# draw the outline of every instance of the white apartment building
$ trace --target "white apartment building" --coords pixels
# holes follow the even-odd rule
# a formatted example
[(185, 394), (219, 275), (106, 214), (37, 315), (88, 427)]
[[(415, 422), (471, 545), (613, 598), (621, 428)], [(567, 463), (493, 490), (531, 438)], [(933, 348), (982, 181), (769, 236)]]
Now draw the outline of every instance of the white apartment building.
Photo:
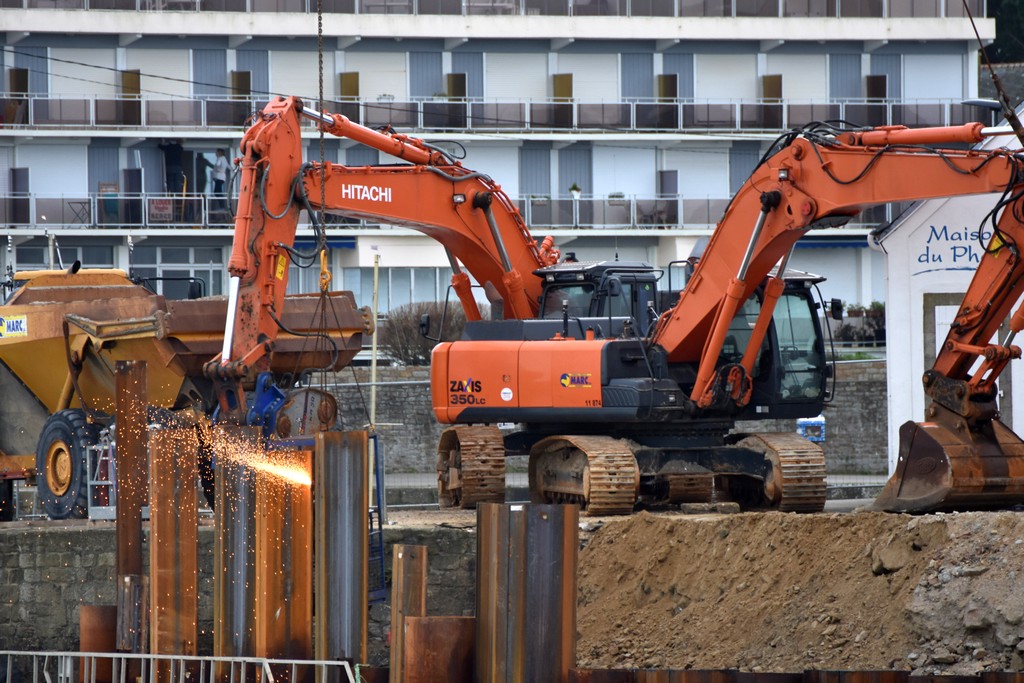
[[(6, 244), (0, 243), (0, 266), (19, 271), (80, 258), (85, 266), (130, 268), (140, 276), (201, 277), (208, 293), (222, 293), (233, 225), (195, 169), (199, 154), (211, 163), (218, 147), (234, 158), (246, 118), (274, 95), (298, 95), (315, 104), (322, 84), (324, 107), (370, 126), (387, 125), (465, 153), (464, 166), (492, 176), (517, 203), (538, 240), (549, 234), (581, 260), (632, 259), (664, 267), (688, 256), (696, 241), (710, 232), (730, 197), (781, 132), (819, 119), (857, 124), (944, 125), (976, 120), (989, 114), (961, 102), (978, 94), (976, 33), (959, 0), (322, 0), (322, 33), (314, 0), (0, 0), (4, 92), (0, 104), (0, 213)], [(329, 227), (334, 285), (354, 291), (361, 305), (370, 303), (373, 262), (380, 256), (382, 310), (418, 300), (444, 299), (450, 270), (442, 247), (411, 229), (339, 219)], [(892, 218), (895, 210), (875, 210), (854, 225), (815, 233), (800, 244), (790, 265), (830, 277), (823, 294), (861, 305), (886, 298), (882, 255), (867, 248), (867, 232)], [(328, 137), (322, 151), (325, 160), (362, 166), (397, 161), (351, 141)], [(180, 138), (184, 148), (184, 197), (168, 194), (161, 141)], [(980, 0), (970, 0), (977, 30), (986, 42), (996, 31)], [(321, 142), (312, 125), (306, 134), (308, 160), (321, 159)], [(292, 291), (313, 289), (317, 274), (293, 273)], [(184, 296), (184, 281), (169, 279), (155, 285), (169, 296)], [(312, 240), (309, 225), (301, 224), (297, 239)]]

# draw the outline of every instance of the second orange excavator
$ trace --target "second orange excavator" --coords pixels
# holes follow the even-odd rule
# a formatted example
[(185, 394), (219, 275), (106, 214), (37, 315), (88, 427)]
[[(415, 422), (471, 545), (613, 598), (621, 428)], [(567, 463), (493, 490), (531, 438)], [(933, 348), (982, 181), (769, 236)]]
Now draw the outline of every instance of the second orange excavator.
[[(999, 421), (994, 382), (1009, 361), (1022, 355), (1018, 346), (988, 343), (1024, 290), (1019, 245), (1024, 237), (1024, 164), (1016, 152), (967, 148), (970, 144), (1009, 131), (975, 124), (954, 127), (853, 129), (818, 123), (782, 135), (733, 199), (686, 283), (658, 292), (663, 273), (647, 264), (626, 262), (561, 263), (552, 239), (535, 240), (509, 197), (488, 176), (465, 168), (442, 149), (412, 137), (367, 129), (339, 115), (312, 111), (295, 98), (276, 98), (259, 114), (246, 134), (238, 229), (255, 235), (294, 234), (300, 206), (407, 226), (433, 237), (446, 248), (454, 273), (453, 285), (470, 319), (463, 339), (437, 344), (432, 359), (432, 401), (438, 421), (449, 425), (437, 452), (441, 503), (466, 506), (503, 497), (505, 455), (527, 453), (533, 500), (578, 502), (590, 515), (628, 513), (637, 506), (730, 500), (746, 509), (821, 510), (825, 501), (825, 461), (820, 447), (791, 433), (735, 433), (737, 420), (816, 417), (825, 402), (830, 371), (815, 291), (820, 278), (786, 269), (795, 243), (812, 230), (842, 226), (869, 207), (891, 202), (975, 194), (994, 194), (991, 239), (944, 346), (924, 382), (932, 403), (927, 421), (904, 426), (900, 466), (877, 505), (885, 509), (919, 511), (1024, 503), (1024, 443)], [(349, 167), (328, 163), (300, 165), (302, 118), (309, 118), (326, 131), (377, 148), (403, 161), (396, 165)], [(470, 289), (470, 274), (484, 289), (502, 319), (482, 320)], [(1010, 318), (1014, 332), (1024, 327), (1024, 312)], [(498, 423), (518, 423), (510, 434), (498, 430)], [(257, 301), (245, 313), (260, 316)]]

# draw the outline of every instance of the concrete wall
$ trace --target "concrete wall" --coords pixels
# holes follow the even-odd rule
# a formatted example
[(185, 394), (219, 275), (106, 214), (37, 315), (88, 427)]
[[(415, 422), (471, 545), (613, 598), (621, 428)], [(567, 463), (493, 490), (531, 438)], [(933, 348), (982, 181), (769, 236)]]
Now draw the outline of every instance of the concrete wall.
[[(0, 649), (76, 651), (79, 643), (79, 606), (84, 605), (115, 605), (115, 530), (113, 522), (92, 522), (72, 525), (52, 523), (22, 523), (0, 524)], [(472, 530), (444, 527), (385, 528), (386, 566), (390, 577), (391, 551), (395, 544), (428, 546), (428, 614), (439, 616), (470, 616), (474, 614), (476, 537)], [(203, 526), (199, 535), (200, 598), (199, 603), (199, 654), (212, 654), (213, 602), (213, 527)], [(370, 664), (387, 665), (386, 633), (391, 618), (389, 605), (374, 605), (370, 614)]]
[[(827, 424), (825, 451), (829, 473), (887, 474), (887, 422), (886, 362), (881, 360), (841, 362), (837, 364), (835, 399), (824, 411)], [(428, 367), (378, 368), (377, 425), (385, 455), (386, 472), (390, 473), (434, 473), (436, 446), (443, 427), (435, 421), (430, 405)], [(349, 370), (339, 373), (335, 392), (343, 409), (345, 428), (360, 429), (368, 422), (363, 406), (370, 403), (369, 369), (354, 368), (356, 381)], [(744, 431), (795, 429), (795, 423), (756, 422), (738, 425)]]

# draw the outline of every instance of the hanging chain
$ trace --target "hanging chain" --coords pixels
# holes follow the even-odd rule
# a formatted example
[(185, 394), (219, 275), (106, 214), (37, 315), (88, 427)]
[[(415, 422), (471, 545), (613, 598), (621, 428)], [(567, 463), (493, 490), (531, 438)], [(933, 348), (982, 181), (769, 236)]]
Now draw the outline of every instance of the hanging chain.
[[(323, 15), (322, 6), (322, 0), (317, 0), (317, 19), (318, 23), (317, 34), (318, 66), (318, 112), (325, 112), (324, 93)], [(319, 132), (320, 190), (320, 220), (322, 240), (324, 243), (319, 245), (321, 249), (326, 248), (325, 229), (325, 209), (326, 205), (325, 194), (325, 134), (322, 125), (317, 127)]]
[[(326, 232), (326, 199), (325, 136), (323, 125), (318, 126), (320, 191), (318, 249), (320, 253), (320, 274), (319, 278), (320, 300), (319, 340), (327, 340), (327, 309), (330, 302), (328, 292), (331, 279)], [(323, 10), (321, 0), (317, 0), (317, 40), (318, 62), (318, 112), (325, 112), (324, 92)], [(327, 373), (333, 369), (322, 365), (321, 372), (321, 384), (327, 384)]]

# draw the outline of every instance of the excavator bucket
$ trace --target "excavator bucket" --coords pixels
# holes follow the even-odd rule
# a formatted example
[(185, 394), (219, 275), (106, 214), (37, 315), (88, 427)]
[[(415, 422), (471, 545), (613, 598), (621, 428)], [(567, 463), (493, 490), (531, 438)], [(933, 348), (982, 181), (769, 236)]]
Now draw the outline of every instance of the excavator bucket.
[(933, 422), (907, 422), (900, 428), (900, 446), (898, 463), (895, 471), (871, 507), (875, 510), (920, 513), (939, 511), (990, 509), (1024, 504), (1024, 441), (998, 420), (991, 420), (979, 429), (968, 429), (963, 422), (950, 425)]

